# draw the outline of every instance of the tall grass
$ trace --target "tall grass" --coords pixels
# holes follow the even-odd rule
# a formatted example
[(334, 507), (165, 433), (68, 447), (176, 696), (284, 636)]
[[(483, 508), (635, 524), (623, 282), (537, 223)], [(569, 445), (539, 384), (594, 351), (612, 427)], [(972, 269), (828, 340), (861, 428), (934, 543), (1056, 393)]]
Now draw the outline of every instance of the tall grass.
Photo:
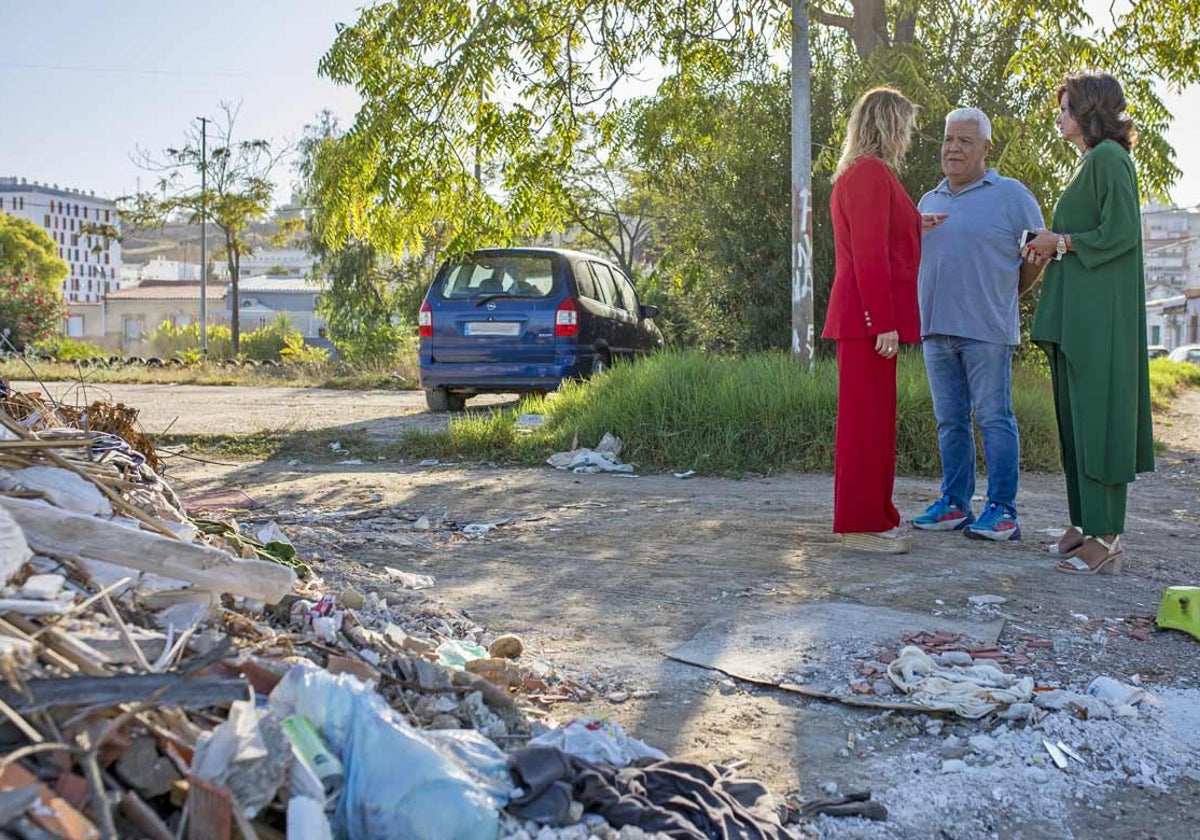
[(1181, 388), (1200, 386), (1200, 366), (1186, 362), (1172, 362), (1163, 357), (1150, 361), (1150, 378), (1151, 400), (1155, 408), (1160, 410), (1166, 408), (1171, 398), (1176, 396)]
[[(607, 431), (625, 441), (624, 459), (643, 469), (695, 470), (700, 473), (738, 475), (789, 470), (824, 472), (832, 471), (836, 417), (836, 365), (831, 361), (818, 362), (812, 375), (798, 368), (785, 354), (773, 353), (739, 357), (714, 357), (698, 352), (663, 353), (634, 365), (621, 365), (593, 380), (567, 384), (553, 395), (527, 398), (515, 409), (467, 415), (451, 421), (447, 432), (435, 434), (410, 433), (401, 440), (401, 451), (424, 457), (458, 457), (533, 462), (572, 445), (594, 446)], [(920, 354), (905, 352), (898, 364), (897, 470), (903, 474), (936, 474), (940, 468), (931, 398)], [(1014, 376), (1014, 404), (1022, 434), (1022, 468), (1050, 472), (1059, 469), (1057, 434), (1049, 381), (1018, 368)], [(519, 413), (540, 413), (546, 420), (544, 428), (523, 436), (513, 426)]]

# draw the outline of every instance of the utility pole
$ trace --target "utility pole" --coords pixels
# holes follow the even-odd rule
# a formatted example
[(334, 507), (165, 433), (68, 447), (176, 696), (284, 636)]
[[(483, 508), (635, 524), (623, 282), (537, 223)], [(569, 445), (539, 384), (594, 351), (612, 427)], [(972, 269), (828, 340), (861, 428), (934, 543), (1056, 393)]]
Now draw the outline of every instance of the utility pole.
[(791, 172), (792, 192), (791, 255), (792, 271), (792, 358), (809, 371), (813, 370), (814, 326), (811, 245), (812, 194), (811, 185), (811, 64), (809, 38), (808, 0), (791, 0), (792, 18), (791, 91)]
[(206, 140), (206, 130), (208, 119), (203, 117), (198, 117), (201, 124), (201, 153), (200, 164), (202, 185), (201, 190), (200, 215), (201, 227), (200, 256), (200, 317), (201, 357), (202, 361), (207, 361), (208, 355), (207, 271), (206, 213), (207, 191), (206, 175), (207, 169)]

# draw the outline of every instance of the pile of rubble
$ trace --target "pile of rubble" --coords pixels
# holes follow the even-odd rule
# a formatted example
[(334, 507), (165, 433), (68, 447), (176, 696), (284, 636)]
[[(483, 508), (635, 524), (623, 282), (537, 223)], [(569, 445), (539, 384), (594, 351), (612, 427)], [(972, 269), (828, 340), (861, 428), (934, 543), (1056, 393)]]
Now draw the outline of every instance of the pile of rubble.
[(82, 838), (375, 837), (490, 838), (708, 836), (714, 828), (760, 838), (785, 837), (780, 815), (766, 791), (723, 768), (676, 763), (607, 722), (580, 718), (559, 727), (549, 714), (553, 704), (587, 699), (590, 689), (526, 659), (518, 636), (493, 636), (465, 616), (438, 609), (417, 592), (432, 581), (396, 569), (400, 592), (329, 591), (276, 522), (247, 526), (227, 511), (193, 515), (156, 470), (150, 442), (135, 435), (136, 411), (102, 403), (70, 410), (0, 385), (0, 835)]

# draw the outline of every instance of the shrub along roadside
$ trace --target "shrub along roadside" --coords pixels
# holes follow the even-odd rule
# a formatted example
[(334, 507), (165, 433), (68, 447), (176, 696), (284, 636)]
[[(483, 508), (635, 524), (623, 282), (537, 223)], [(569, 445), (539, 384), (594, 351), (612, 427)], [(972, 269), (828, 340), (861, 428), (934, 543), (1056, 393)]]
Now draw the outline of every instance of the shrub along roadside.
[(1186, 362), (1173, 362), (1163, 358), (1150, 361), (1150, 377), (1151, 399), (1155, 409), (1161, 410), (1167, 407), (1171, 398), (1175, 397), (1181, 388), (1200, 387), (1200, 366)]
[[(694, 470), (703, 474), (740, 475), (783, 471), (828, 472), (832, 471), (836, 414), (836, 367), (832, 361), (819, 361), (813, 374), (802, 373), (786, 355), (773, 353), (739, 357), (713, 357), (699, 352), (662, 353), (635, 365), (621, 365), (592, 381), (567, 384), (554, 395), (526, 398), (515, 408), (454, 418), (445, 433), (408, 432), (398, 444), (398, 454), (410, 457), (462, 458), (536, 463), (555, 451), (568, 449), (577, 437), (581, 446), (595, 445), (603, 434), (610, 431), (625, 441), (624, 459), (645, 470)], [(932, 403), (920, 355), (907, 350), (899, 360), (897, 466), (900, 474), (933, 475), (940, 471)], [(1014, 402), (1022, 437), (1022, 469), (1034, 471), (1056, 471), (1060, 468), (1054, 410), (1049, 381), (1020, 367), (1014, 372)], [(514, 425), (519, 413), (543, 414), (546, 426), (529, 434), (519, 434)]]

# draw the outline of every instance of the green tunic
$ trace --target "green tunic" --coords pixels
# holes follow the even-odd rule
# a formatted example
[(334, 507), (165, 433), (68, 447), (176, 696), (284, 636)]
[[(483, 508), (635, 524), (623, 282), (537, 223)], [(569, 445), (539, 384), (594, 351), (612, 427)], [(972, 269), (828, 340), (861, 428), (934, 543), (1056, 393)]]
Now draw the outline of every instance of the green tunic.
[(1066, 357), (1074, 428), (1070, 432), (1081, 454), (1080, 465), (1086, 477), (1103, 485), (1132, 483), (1136, 473), (1153, 471), (1154, 461), (1147, 350), (1142, 237), (1137, 176), (1130, 156), (1117, 142), (1103, 141), (1087, 155), (1053, 210), (1052, 230), (1070, 235), (1074, 252), (1048, 265), (1031, 330), (1031, 339), (1049, 352), (1056, 350)]

